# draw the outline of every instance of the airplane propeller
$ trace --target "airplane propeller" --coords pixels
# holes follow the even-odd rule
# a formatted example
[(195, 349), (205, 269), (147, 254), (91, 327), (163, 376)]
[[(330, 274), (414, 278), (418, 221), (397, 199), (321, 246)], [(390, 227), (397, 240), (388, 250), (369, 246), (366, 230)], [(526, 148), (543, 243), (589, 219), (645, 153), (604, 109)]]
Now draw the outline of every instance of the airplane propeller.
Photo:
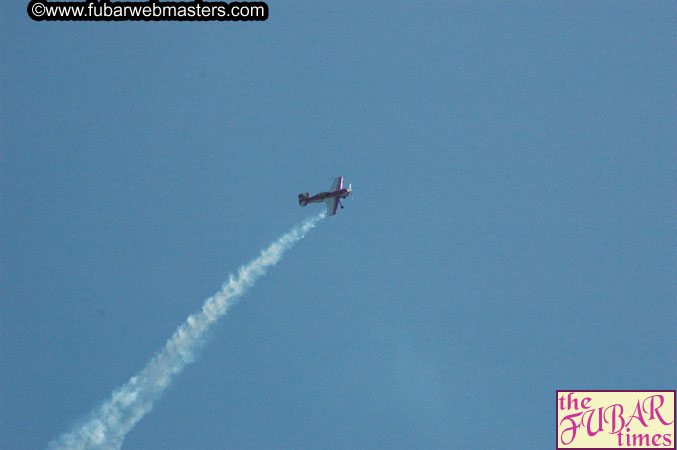
[[(350, 195), (348, 196), (349, 198), (352, 194), (352, 184), (349, 184), (347, 190)], [(344, 209), (344, 207), (341, 201), (339, 199), (339, 205), (341, 209)]]

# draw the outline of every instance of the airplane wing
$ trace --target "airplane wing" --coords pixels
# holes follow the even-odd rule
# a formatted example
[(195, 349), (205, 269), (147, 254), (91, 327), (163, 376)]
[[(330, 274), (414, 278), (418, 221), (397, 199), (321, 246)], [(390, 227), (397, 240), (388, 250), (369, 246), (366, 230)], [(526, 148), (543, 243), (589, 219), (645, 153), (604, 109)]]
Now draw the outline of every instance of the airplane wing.
[(325, 201), (327, 209), (327, 216), (331, 216), (336, 214), (339, 203), (339, 198), (329, 198), (325, 200)]
[(333, 192), (342, 189), (342, 187), (343, 177), (341, 176), (339, 177), (337, 177), (333, 182), (329, 192)]

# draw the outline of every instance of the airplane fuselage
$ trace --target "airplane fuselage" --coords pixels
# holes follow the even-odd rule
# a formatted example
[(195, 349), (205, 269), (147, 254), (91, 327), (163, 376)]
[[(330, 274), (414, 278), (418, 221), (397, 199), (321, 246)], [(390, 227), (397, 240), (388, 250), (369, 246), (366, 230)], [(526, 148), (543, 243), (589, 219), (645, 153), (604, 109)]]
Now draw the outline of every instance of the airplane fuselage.
[(326, 192), (322, 192), (315, 195), (306, 199), (307, 203), (317, 203), (326, 201), (327, 198), (346, 198), (350, 195), (350, 191), (347, 189), (341, 189), (336, 191)]
[(334, 179), (329, 191), (319, 193), (311, 197), (309, 193), (302, 193), (298, 195), (298, 201), (300, 206), (303, 207), (310, 203), (326, 203), (327, 211), (326, 215), (329, 216), (335, 215), (339, 206), (343, 208), (340, 200), (351, 195), (352, 189), (350, 183), (347, 189), (343, 188), (343, 177), (341, 176)]

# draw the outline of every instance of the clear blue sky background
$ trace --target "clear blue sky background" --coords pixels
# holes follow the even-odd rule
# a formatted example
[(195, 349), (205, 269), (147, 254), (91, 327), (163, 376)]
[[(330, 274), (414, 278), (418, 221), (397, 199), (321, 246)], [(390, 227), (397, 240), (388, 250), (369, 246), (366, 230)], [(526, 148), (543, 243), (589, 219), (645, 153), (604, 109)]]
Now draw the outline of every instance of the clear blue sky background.
[(0, 449), (36, 449), (63, 433), (145, 365), (182, 321), (219, 288), (226, 276), (300, 221), (324, 207), (298, 208), (297, 193), (324, 190), (338, 174), (353, 184), (354, 196), (337, 216), (324, 220), (251, 290), (215, 329), (197, 361), (188, 367), (125, 441), (125, 449), (302, 448), (552, 448), (555, 443), (555, 389), (674, 389), (676, 380), (677, 166), (677, 8), (673, 1), (557, 2), (270, 2), (270, 20), (251, 23), (36, 23), (27, 18), (26, 1), (5, 2), (1, 11), (1, 208)]

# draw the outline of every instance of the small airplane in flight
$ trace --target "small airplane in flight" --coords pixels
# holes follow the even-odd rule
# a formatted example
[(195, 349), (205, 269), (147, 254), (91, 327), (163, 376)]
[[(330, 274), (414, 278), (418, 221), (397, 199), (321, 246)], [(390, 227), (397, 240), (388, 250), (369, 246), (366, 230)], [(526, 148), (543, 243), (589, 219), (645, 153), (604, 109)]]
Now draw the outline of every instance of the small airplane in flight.
[(343, 188), (343, 176), (336, 178), (332, 184), (330, 191), (319, 193), (311, 197), (308, 193), (298, 195), (299, 205), (303, 207), (310, 203), (326, 202), (327, 216), (335, 215), (339, 205), (343, 210), (343, 206), (340, 202), (340, 199), (348, 197), (352, 192), (351, 183), (347, 189)]

